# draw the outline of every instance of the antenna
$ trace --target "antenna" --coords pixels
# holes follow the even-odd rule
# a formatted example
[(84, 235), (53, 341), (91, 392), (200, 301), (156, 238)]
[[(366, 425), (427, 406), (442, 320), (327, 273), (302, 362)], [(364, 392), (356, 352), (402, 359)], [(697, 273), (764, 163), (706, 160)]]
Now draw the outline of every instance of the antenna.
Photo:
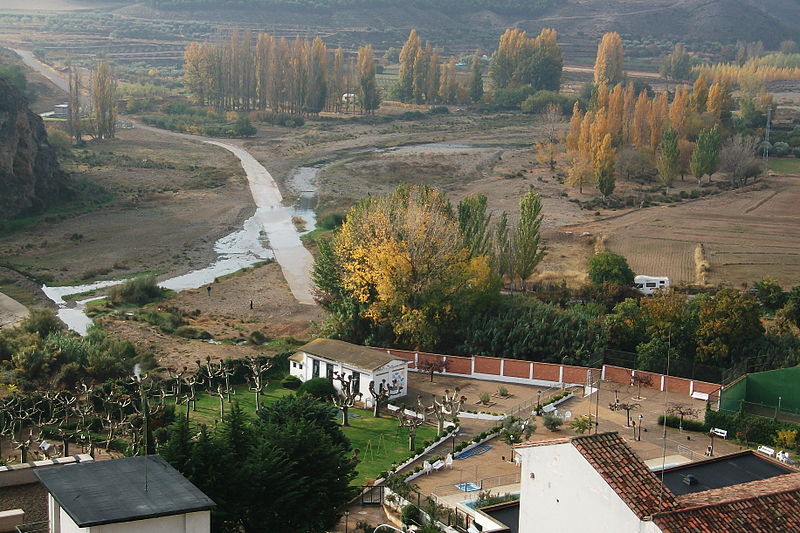
[(770, 144), (769, 143), (771, 128), (771, 114), (772, 106), (768, 104), (767, 109), (767, 119), (765, 131), (765, 139), (763, 145), (763, 153), (764, 171), (765, 177), (768, 173), (769, 153)]
[(144, 463), (144, 489), (146, 493), (148, 490), (148, 476), (147, 467), (148, 459), (147, 455), (148, 433), (147, 423), (148, 419), (148, 409), (142, 380), (141, 367), (137, 362), (134, 367), (133, 371), (135, 380), (138, 384), (142, 406), (143, 428), (143, 435), (142, 435), (144, 443), (143, 449)]
[(668, 331), (668, 343), (667, 360), (665, 385), (664, 398), (664, 419), (662, 439), (662, 466), (660, 474), (659, 510), (661, 508), (664, 490), (664, 472), (666, 456), (667, 423), (667, 403), (668, 393), (670, 356), (671, 348), (671, 327)]

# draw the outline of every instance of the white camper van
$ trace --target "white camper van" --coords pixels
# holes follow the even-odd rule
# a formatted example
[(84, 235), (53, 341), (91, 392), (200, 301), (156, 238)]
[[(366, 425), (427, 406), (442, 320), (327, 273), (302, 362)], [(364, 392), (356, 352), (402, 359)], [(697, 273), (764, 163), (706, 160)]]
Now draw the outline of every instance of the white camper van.
[(634, 287), (641, 293), (645, 295), (652, 295), (656, 290), (669, 288), (670, 284), (670, 281), (668, 277), (656, 277), (641, 275), (637, 275), (634, 279)]

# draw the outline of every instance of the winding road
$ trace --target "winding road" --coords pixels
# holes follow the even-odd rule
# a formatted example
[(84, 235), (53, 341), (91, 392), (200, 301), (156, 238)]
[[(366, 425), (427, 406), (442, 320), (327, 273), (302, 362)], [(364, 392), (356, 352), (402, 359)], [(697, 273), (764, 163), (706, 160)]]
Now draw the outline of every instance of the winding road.
[[(137, 128), (156, 133), (214, 145), (229, 151), (239, 159), (245, 172), (256, 208), (255, 214), (245, 222), (245, 230), (253, 230), (267, 241), (295, 299), (302, 304), (313, 305), (311, 270), (314, 258), (303, 245), (298, 232), (292, 221), (293, 209), (283, 204), (283, 199), (277, 184), (267, 169), (243, 148), (234, 144), (209, 138), (168, 131), (136, 123)], [(30, 51), (14, 49), (24, 63), (44, 76), (60, 89), (68, 92), (69, 88), (61, 73), (36, 59)], [(196, 275), (192, 273), (160, 282), (162, 286), (175, 290), (182, 290), (199, 287), (214, 280), (213, 272), (203, 275)], [(256, 256), (261, 246), (258, 242), (254, 242), (243, 251)], [(57, 304), (61, 307), (65, 305), (62, 298), (58, 298)], [(78, 286), (76, 292), (83, 292)]]

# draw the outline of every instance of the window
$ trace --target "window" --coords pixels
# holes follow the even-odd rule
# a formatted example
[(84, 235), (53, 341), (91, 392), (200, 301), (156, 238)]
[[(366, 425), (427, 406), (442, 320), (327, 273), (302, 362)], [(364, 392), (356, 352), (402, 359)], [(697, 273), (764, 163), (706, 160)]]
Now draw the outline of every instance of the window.
[(312, 364), (312, 378), (316, 378), (320, 376), (320, 364), (319, 360), (313, 359), (312, 358), (313, 363)]
[(654, 282), (647, 282), (646, 285), (646, 287), (650, 288), (654, 288), (656, 287), (656, 283)]
[(332, 380), (333, 380), (334, 376), (334, 365), (330, 363), (326, 363), (327, 369), (327, 379)]
[(353, 382), (352, 386), (353, 388), (356, 392), (360, 392), (360, 381), (361, 375), (358, 371), (353, 371), (352, 378)]

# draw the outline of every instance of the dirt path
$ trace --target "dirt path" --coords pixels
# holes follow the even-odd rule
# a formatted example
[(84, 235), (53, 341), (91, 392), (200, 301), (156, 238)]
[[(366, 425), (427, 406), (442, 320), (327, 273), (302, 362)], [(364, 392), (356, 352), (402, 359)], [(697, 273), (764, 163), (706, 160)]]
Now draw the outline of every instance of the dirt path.
[[(292, 293), (299, 303), (306, 305), (315, 305), (311, 290), (312, 286), (311, 273), (313, 258), (300, 240), (299, 234), (292, 221), (293, 211), (282, 204), (283, 198), (275, 181), (269, 172), (248, 151), (237, 145), (204, 137), (188, 135), (137, 124), (138, 128), (161, 135), (168, 135), (192, 141), (197, 141), (217, 146), (229, 151), (239, 159), (246, 174), (252, 195), (257, 208), (254, 218), (259, 226), (259, 233), (267, 239), (288, 283)], [(68, 85), (59, 73), (49, 66), (38, 61), (31, 52), (23, 50), (14, 50), (26, 64), (47, 78), (62, 90), (68, 92)], [(190, 287), (177, 287), (181, 289)]]
[(28, 309), (23, 305), (15, 300), (0, 292), (0, 330), (4, 327), (12, 327), (18, 324), (28, 315)]

